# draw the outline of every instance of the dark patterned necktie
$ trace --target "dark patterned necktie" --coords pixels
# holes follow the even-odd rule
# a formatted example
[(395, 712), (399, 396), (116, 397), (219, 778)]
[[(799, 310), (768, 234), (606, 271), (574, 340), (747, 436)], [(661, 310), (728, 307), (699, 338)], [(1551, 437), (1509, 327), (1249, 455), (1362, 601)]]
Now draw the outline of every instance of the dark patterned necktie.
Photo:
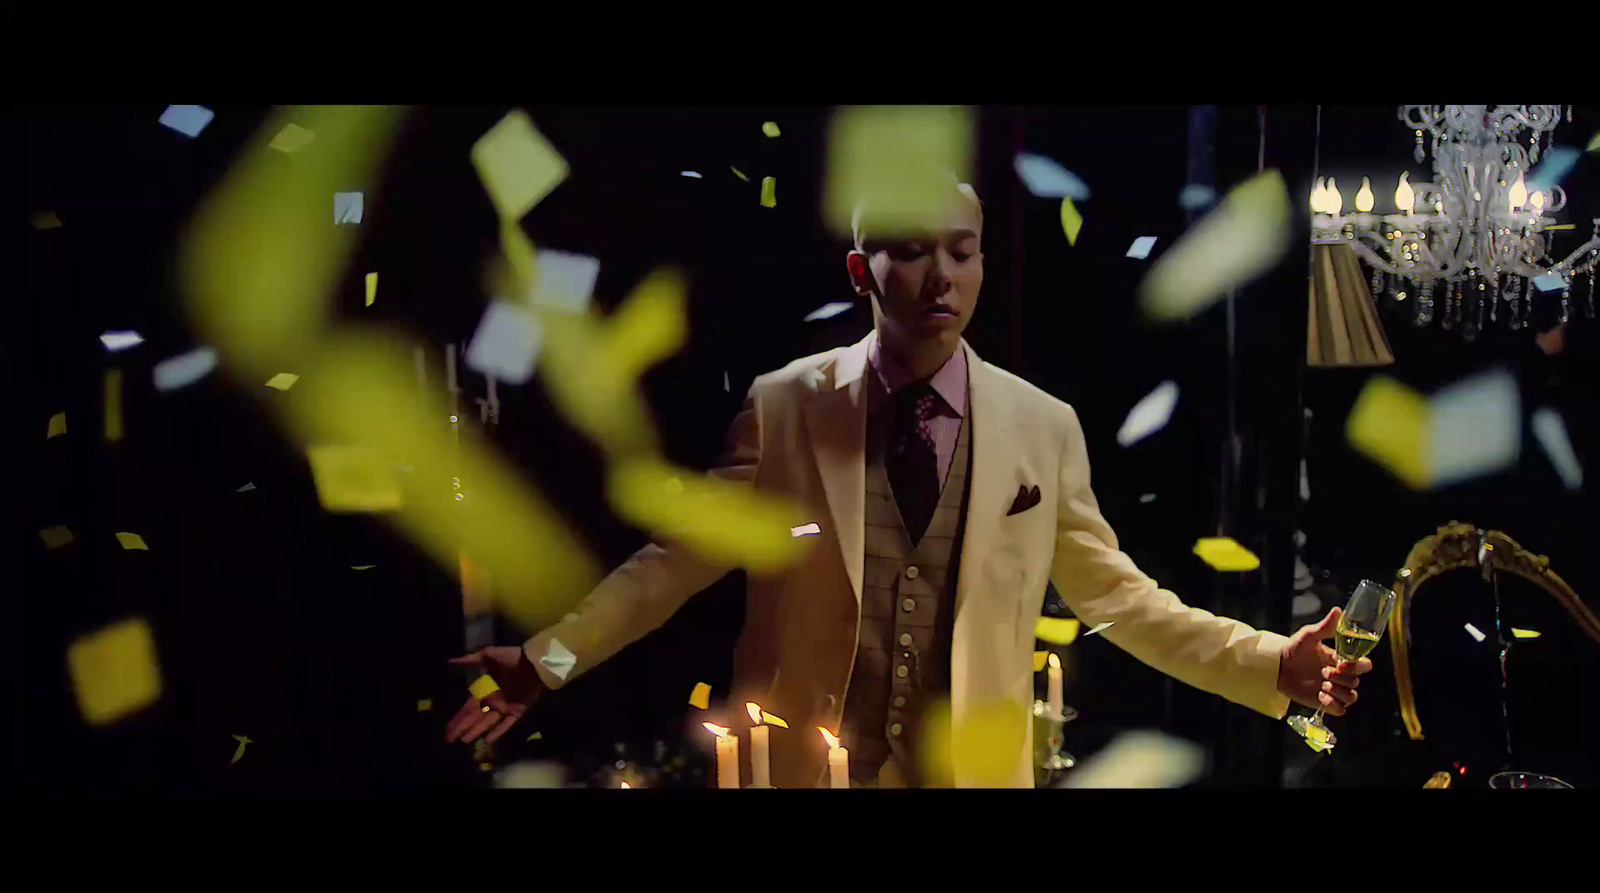
[(894, 396), (895, 413), (891, 441), (886, 459), (887, 472), (894, 497), (913, 545), (920, 541), (930, 522), (939, 498), (937, 456), (931, 423), (939, 397), (925, 381), (902, 387)]

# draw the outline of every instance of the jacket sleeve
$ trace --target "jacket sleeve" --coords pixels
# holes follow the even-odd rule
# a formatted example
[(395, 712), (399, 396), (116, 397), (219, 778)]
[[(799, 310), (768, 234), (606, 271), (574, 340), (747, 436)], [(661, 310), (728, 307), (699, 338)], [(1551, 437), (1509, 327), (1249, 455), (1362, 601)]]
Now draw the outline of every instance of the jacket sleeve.
[[(690, 597), (732, 571), (733, 567), (706, 562), (680, 545), (653, 543), (644, 546), (598, 584), (570, 613), (557, 623), (526, 640), (522, 648), (546, 685), (554, 690), (664, 624)], [(754, 483), (760, 459), (761, 415), (757, 386), (753, 384), (727, 435), (725, 448), (709, 475), (724, 480)]]
[(1277, 719), (1285, 715), (1290, 700), (1276, 690), (1279, 661), (1287, 637), (1185, 605), (1174, 593), (1161, 588), (1119, 549), (1115, 533), (1102, 516), (1090, 484), (1090, 468), (1082, 428), (1074, 411), (1069, 407), (1060, 467), (1058, 522), (1051, 580), (1064, 600), (1085, 624), (1115, 623), (1102, 634), (1142, 662), (1181, 681)]

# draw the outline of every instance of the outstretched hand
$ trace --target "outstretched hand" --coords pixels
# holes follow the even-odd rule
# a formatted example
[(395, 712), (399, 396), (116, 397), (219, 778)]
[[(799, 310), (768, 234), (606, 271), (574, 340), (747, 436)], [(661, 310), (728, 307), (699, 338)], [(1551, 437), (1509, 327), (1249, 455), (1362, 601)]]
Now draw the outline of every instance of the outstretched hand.
[(1357, 698), (1358, 677), (1372, 669), (1372, 661), (1364, 657), (1354, 662), (1340, 662), (1335, 651), (1321, 643), (1334, 635), (1342, 614), (1342, 608), (1333, 607), (1322, 621), (1302, 627), (1291, 636), (1281, 655), (1277, 684), (1277, 690), (1295, 702), (1307, 707), (1324, 709), (1328, 715), (1342, 715)]
[(452, 665), (482, 668), (501, 688), (482, 698), (470, 697), (447, 724), (445, 735), (447, 742), (472, 742), (487, 733), (486, 741), (491, 744), (498, 740), (527, 710), (544, 690), (544, 684), (520, 646), (495, 646), (449, 660)]

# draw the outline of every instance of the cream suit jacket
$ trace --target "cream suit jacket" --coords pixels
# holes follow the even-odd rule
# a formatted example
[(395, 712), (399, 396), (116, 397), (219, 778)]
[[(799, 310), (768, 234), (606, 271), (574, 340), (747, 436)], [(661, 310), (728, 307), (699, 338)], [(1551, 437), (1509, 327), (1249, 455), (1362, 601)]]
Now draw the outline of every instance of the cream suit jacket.
[[(1115, 622), (1103, 635), (1156, 670), (1277, 719), (1285, 715), (1289, 701), (1275, 689), (1284, 637), (1185, 605), (1134, 566), (1097, 508), (1082, 429), (1072, 407), (977, 357), (963, 340), (969, 368), (971, 442), (970, 489), (957, 587), (951, 663), (950, 718), (957, 730), (968, 717), (1007, 717), (999, 766), (991, 744), (973, 748), (960, 733), (950, 737), (952, 781), (959, 787), (1032, 787), (1032, 653), (1048, 579), (1085, 625)], [(735, 650), (733, 688), (722, 724), (745, 729), (741, 705), (750, 700), (788, 721), (790, 728), (772, 730), (772, 781), (776, 787), (813, 787), (824, 781), (825, 745), (816, 726), (837, 731), (857, 645), (864, 559), (865, 437), (869, 336), (856, 344), (800, 359), (754, 380), (712, 476), (751, 484), (798, 501), (821, 528), (804, 560), (776, 576), (749, 575), (746, 624)], [(684, 602), (731, 570), (704, 562), (680, 547), (650, 544), (638, 551), (606, 578), (561, 621), (527, 640), (524, 649), (546, 684), (556, 689), (663, 624)], [(1040, 488), (1038, 506), (1007, 516), (1021, 486)]]

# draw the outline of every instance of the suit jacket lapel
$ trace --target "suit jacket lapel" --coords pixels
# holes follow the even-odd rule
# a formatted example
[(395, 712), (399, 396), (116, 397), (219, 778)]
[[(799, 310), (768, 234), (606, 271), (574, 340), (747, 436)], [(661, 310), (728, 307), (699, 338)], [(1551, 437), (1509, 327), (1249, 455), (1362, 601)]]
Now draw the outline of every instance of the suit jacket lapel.
[(817, 389), (805, 405), (806, 425), (833, 521), (834, 530), (858, 606), (862, 597), (864, 553), (865, 451), (866, 412), (865, 375), (870, 336), (841, 351), (834, 361), (831, 374), (816, 385)]
[(1000, 373), (986, 366), (963, 340), (963, 348), (967, 350), (969, 385), (971, 393), (968, 415), (972, 430), (970, 487), (956, 597), (956, 619), (959, 628), (966, 600), (982, 589), (982, 574), (994, 531), (1016, 493), (1015, 468), (1018, 460), (1019, 426), (1010, 399), (1011, 393)]

